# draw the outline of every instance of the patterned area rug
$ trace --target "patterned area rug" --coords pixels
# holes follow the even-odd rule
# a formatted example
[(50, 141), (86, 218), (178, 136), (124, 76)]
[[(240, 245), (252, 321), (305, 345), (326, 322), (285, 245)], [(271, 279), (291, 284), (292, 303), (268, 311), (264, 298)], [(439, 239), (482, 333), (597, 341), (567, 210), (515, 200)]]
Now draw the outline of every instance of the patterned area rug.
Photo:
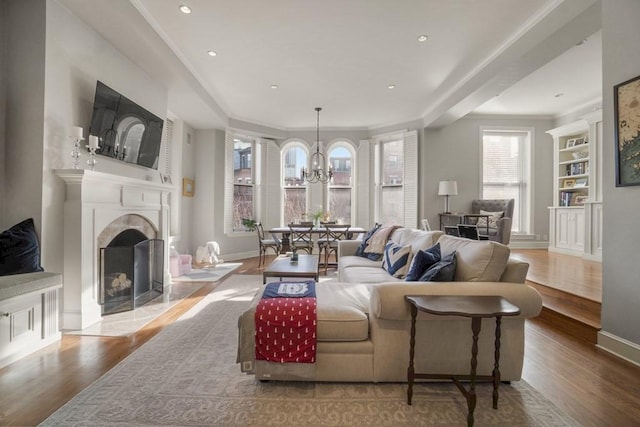
[[(406, 384), (373, 384), (269, 382), (262, 383), (241, 373), (235, 362), (237, 341), (237, 320), (261, 284), (261, 276), (232, 275), (180, 319), (163, 331), (62, 407), (42, 424), (46, 426), (75, 425), (110, 426), (337, 426), (466, 425), (466, 402), (456, 387), (450, 383), (417, 384), (414, 388), (413, 406), (406, 405)], [(478, 387), (478, 402), (475, 413), (475, 426), (573, 426), (577, 424), (525, 382), (521, 381), (500, 387), (499, 410), (491, 409), (491, 385), (482, 383)]]

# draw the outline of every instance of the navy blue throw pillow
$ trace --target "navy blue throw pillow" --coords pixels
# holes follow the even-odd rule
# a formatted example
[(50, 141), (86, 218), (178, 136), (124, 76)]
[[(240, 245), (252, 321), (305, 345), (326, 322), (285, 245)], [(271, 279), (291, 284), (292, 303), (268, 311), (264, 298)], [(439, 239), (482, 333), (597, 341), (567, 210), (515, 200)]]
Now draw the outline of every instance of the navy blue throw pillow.
[(366, 257), (365, 252), (364, 254), (365, 249), (367, 246), (368, 241), (371, 237), (381, 226), (381, 224), (376, 223), (373, 227), (372, 229), (367, 232), (362, 240), (362, 243), (357, 247), (355, 255), (362, 257)]
[(445, 256), (442, 260), (436, 263), (426, 270), (419, 280), (420, 281), (445, 282), (454, 280), (456, 265), (455, 251), (449, 255)]
[(35, 229), (33, 219), (29, 218), (5, 231), (0, 234), (0, 276), (43, 271), (43, 269), (40, 264), (40, 251), (38, 239)]
[(441, 252), (439, 243), (436, 243), (435, 245), (427, 249), (419, 251), (414, 257), (408, 272), (405, 278), (405, 281), (418, 281), (427, 269), (441, 260)]

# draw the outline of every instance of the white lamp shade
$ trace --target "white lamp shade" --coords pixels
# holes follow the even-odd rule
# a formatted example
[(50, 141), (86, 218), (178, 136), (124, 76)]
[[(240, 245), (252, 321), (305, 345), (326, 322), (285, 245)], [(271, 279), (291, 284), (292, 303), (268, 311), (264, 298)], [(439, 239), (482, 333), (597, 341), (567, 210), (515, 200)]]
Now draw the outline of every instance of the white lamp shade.
[(453, 180), (450, 180), (446, 181), (441, 181), (439, 182), (439, 186), (438, 195), (441, 196), (449, 196), (456, 195), (458, 194), (457, 185), (457, 181)]

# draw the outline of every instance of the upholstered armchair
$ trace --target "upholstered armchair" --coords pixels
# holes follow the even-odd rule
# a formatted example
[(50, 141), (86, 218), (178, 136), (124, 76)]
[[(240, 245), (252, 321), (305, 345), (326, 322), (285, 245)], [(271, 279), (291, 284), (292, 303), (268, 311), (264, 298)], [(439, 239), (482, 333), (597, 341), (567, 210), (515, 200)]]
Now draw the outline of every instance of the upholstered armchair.
[[(510, 241), (514, 204), (514, 199), (477, 199), (472, 201), (471, 213), (475, 214), (488, 213), (496, 214), (489, 218), (489, 239), (503, 244), (508, 245)], [(501, 216), (497, 215), (498, 212), (502, 212)], [(479, 226), (479, 230), (483, 228)]]

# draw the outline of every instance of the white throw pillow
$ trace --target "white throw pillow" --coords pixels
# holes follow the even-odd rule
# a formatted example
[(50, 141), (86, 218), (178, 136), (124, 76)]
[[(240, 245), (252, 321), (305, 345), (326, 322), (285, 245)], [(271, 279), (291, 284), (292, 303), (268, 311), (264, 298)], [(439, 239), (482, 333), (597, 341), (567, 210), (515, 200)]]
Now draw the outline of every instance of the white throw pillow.
[(408, 271), (411, 261), (411, 245), (402, 246), (390, 241), (385, 247), (383, 261), (383, 269), (393, 276), (399, 278), (403, 278)]
[[(493, 212), (480, 210), (480, 215), (490, 215), (488, 219), (489, 219), (489, 228), (497, 228), (498, 223), (499, 219), (503, 217), (505, 211)], [(477, 219), (478, 220), (476, 225), (479, 227), (487, 227), (487, 219), (483, 217)]]

